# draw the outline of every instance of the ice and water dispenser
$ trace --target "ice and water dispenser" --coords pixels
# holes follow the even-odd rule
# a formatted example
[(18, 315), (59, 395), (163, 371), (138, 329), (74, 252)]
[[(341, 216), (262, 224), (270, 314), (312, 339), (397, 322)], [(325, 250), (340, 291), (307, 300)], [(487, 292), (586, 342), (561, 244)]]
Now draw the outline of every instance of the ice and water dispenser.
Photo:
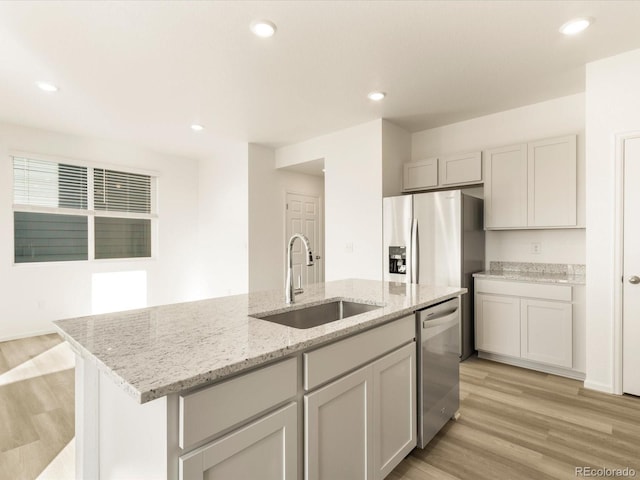
[(389, 246), (389, 273), (398, 274), (406, 274), (407, 265), (406, 260), (406, 246)]

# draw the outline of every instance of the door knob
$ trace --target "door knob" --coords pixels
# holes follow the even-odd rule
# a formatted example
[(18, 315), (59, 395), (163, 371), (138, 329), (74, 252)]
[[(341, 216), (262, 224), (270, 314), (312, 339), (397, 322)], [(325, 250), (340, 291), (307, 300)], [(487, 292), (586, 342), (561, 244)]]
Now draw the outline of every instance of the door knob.
[(315, 258), (316, 260), (320, 260), (321, 258), (321, 256), (320, 255), (316, 255)]
[(631, 276), (628, 281), (632, 284), (639, 284), (640, 282), (640, 277), (636, 276)]

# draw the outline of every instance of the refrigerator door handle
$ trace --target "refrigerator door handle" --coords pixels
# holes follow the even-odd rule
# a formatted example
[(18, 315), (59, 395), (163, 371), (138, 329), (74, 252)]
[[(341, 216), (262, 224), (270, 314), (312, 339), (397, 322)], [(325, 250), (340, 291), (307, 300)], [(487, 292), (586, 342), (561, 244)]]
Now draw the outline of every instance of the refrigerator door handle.
[(419, 259), (418, 236), (418, 221), (415, 217), (412, 222), (411, 237), (411, 277), (410, 279), (411, 283), (417, 284), (419, 281)]

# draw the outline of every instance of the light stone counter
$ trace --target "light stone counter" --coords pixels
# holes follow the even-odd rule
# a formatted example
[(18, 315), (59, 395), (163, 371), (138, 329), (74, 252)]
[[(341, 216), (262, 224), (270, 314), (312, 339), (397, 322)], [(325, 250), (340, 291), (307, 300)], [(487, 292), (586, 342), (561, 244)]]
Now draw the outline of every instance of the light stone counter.
[[(168, 395), (207, 384), (225, 377), (259, 365), (377, 325), (466, 292), (466, 289), (423, 285), (409, 285), (375, 281), (351, 279), (311, 285), (300, 295), (296, 296), (296, 304), (288, 307), (284, 304), (284, 292), (280, 290), (227, 297), (70, 319), (54, 322), (59, 332), (78, 354), (109, 376), (140, 404)], [(297, 329), (251, 317), (266, 312), (274, 313), (339, 299), (357, 301), (384, 306), (376, 310), (308, 329)]]
[(580, 264), (553, 264), (521, 262), (496, 262), (492, 261), (490, 264), (490, 270), (472, 274), (476, 278), (481, 278), (539, 283), (583, 285), (586, 283), (585, 266)]

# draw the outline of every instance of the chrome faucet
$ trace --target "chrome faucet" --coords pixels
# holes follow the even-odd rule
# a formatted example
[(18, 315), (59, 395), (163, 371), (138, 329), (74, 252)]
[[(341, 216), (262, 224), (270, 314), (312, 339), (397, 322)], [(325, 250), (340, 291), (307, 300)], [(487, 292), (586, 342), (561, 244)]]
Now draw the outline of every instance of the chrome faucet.
[(303, 243), (306, 250), (307, 259), (306, 266), (313, 266), (313, 255), (310, 248), (310, 244), (308, 238), (302, 234), (297, 233), (292, 235), (289, 241), (287, 251), (287, 263), (288, 267), (285, 288), (285, 300), (286, 304), (291, 304), (295, 302), (295, 295), (293, 283), (293, 274), (292, 251), (296, 238), (300, 239)]

